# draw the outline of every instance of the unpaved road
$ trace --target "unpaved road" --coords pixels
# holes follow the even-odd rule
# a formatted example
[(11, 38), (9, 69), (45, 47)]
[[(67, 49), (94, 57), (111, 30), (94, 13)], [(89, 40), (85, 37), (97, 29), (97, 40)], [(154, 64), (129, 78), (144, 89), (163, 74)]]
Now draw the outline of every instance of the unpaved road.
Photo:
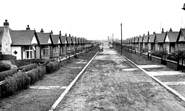
[(169, 92), (149, 77), (149, 76), (120, 56), (113, 50), (106, 48), (108, 49), (104, 49), (104, 52), (99, 53), (97, 57), (95, 58), (75, 85), (57, 107), (55, 111), (185, 111), (185, 103), (175, 96)]

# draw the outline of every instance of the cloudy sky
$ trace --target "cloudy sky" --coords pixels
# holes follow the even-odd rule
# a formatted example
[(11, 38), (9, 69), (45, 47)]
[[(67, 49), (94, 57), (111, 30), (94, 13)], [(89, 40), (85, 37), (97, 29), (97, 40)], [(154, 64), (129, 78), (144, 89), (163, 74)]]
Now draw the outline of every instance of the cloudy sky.
[(123, 25), (123, 39), (131, 37), (146, 34), (149, 30), (150, 34), (154, 32), (159, 33), (163, 27), (165, 31), (171, 28), (175, 31), (179, 31), (179, 29), (185, 27), (185, 11), (181, 9), (185, 1), (183, 0), (2, 0), (0, 8), (1, 12), (0, 22), (2, 27), (4, 22), (6, 18), (9, 21), (10, 27), (15, 30), (20, 30), (25, 29), (29, 23), (31, 29), (34, 29), (39, 32), (42, 27), (46, 33), (53, 30), (54, 34), (58, 34), (60, 30), (64, 34), (66, 33), (75, 36), (80, 37), (84, 37), (90, 40), (99, 39), (107, 39), (108, 36), (112, 36), (112, 33), (114, 33), (114, 38), (120, 38), (121, 34), (120, 30), (120, 23), (124, 24)]

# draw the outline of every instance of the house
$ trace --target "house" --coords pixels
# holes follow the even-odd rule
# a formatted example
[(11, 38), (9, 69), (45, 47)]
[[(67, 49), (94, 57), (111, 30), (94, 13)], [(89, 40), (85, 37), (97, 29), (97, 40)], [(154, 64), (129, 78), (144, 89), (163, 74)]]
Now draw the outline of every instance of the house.
[(61, 44), (60, 48), (61, 46), (60, 51), (61, 49), (60, 53), (61, 51), (61, 56), (64, 57), (65, 57), (65, 56), (67, 53), (67, 34), (66, 34), (62, 36), (60, 32), (61, 37), (60, 35), (61, 43)]
[(140, 51), (144, 50), (143, 49), (143, 36), (140, 35), (139, 37), (138, 44), (139, 42), (139, 46), (138, 46)]
[[(54, 58), (59, 57), (61, 54), (60, 50), (61, 51), (60, 49), (61, 43), (60, 35), (53, 35), (53, 33), (50, 34), (50, 35), (53, 42), (53, 47), (52, 45), (53, 50), (53, 54), (52, 54)], [(61, 33), (60, 31), (59, 33)]]
[(178, 35), (177, 40), (176, 46), (175, 46), (177, 50), (185, 50), (185, 29), (183, 29), (181, 28)]
[(171, 53), (175, 51), (176, 51), (176, 47), (175, 47), (177, 43), (177, 40), (179, 33), (178, 31), (174, 32), (176, 31), (172, 31), (171, 27), (170, 29), (167, 33), (165, 37), (165, 51), (166, 49), (167, 53)]
[(43, 29), (42, 28), (40, 32), (37, 32), (37, 36), (39, 43), (39, 49), (38, 49), (40, 53), (40, 58), (44, 59), (48, 59), (53, 57), (53, 50), (52, 45), (53, 47), (53, 42), (51, 36), (52, 31), (51, 33), (45, 33)]
[(155, 46), (156, 51), (161, 51), (165, 50), (165, 45), (164, 44), (165, 40), (166, 32), (165, 33), (163, 28), (162, 27), (162, 32), (160, 34), (156, 34), (155, 45)]
[(37, 36), (35, 30), (30, 30), (29, 26), (28, 24), (26, 30), (12, 30), (9, 28), (9, 24), (7, 20), (5, 20), (4, 25), (3, 35), (1, 36), (0, 37), (0, 41), (2, 49), (3, 50), (1, 50), (4, 55), (8, 54), (12, 55), (16, 57), (16, 59), (33, 59), (38, 58), (38, 51), (37, 53), (36, 48), (38, 48), (38, 41)]
[(148, 33), (149, 37), (148, 41), (149, 45), (149, 49), (151, 52), (155, 51), (155, 41), (156, 35), (154, 31), (152, 35), (149, 35), (149, 31)]
[(135, 49), (137, 53), (139, 50), (139, 37), (135, 37), (134, 39)]
[(68, 38), (66, 34), (67, 40), (67, 55), (69, 55), (73, 52), (71, 52), (72, 48), (72, 41), (70, 33)]
[(143, 49), (148, 49), (146, 50), (150, 49), (148, 47), (148, 37), (150, 36), (146, 35), (143, 35)]

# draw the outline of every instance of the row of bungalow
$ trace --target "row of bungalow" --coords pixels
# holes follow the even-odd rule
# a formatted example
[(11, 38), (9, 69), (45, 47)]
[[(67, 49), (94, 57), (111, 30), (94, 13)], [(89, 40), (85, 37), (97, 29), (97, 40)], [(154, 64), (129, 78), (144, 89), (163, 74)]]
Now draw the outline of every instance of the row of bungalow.
[(84, 38), (71, 36), (70, 33), (68, 36), (67, 34), (63, 35), (62, 35), (60, 30), (59, 34), (53, 34), (53, 31), (46, 33), (42, 28), (40, 32), (36, 32), (36, 30), (31, 30), (28, 24), (25, 30), (11, 30), (13, 29), (9, 28), (9, 24), (7, 20), (5, 20), (4, 25), (3, 27), (0, 27), (0, 42), (1, 50), (2, 54), (7, 55), (12, 55), (16, 57), (16, 59), (46, 59), (58, 57), (65, 57), (65, 56), (76, 52), (82, 50), (86, 47), (90, 47), (92, 45), (90, 41), (89, 41)]
[(185, 50), (185, 29), (182, 29), (181, 27), (180, 31), (173, 31), (170, 27), (170, 30), (165, 32), (164, 31), (163, 27), (161, 33), (157, 33), (153, 32), (153, 34), (150, 34), (149, 31), (147, 35), (146, 35), (134, 37), (124, 40), (122, 41), (123, 45), (131, 47), (137, 51), (140, 52), (144, 50), (151, 52), (158, 51), (167, 51), (168, 54), (174, 52), (178, 50)]

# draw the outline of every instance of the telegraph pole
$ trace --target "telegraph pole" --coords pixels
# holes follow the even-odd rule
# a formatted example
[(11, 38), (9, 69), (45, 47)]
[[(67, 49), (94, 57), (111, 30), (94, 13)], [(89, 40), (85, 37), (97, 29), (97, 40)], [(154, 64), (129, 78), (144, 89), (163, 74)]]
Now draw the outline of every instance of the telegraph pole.
[(122, 53), (122, 22), (121, 24), (121, 55)]

